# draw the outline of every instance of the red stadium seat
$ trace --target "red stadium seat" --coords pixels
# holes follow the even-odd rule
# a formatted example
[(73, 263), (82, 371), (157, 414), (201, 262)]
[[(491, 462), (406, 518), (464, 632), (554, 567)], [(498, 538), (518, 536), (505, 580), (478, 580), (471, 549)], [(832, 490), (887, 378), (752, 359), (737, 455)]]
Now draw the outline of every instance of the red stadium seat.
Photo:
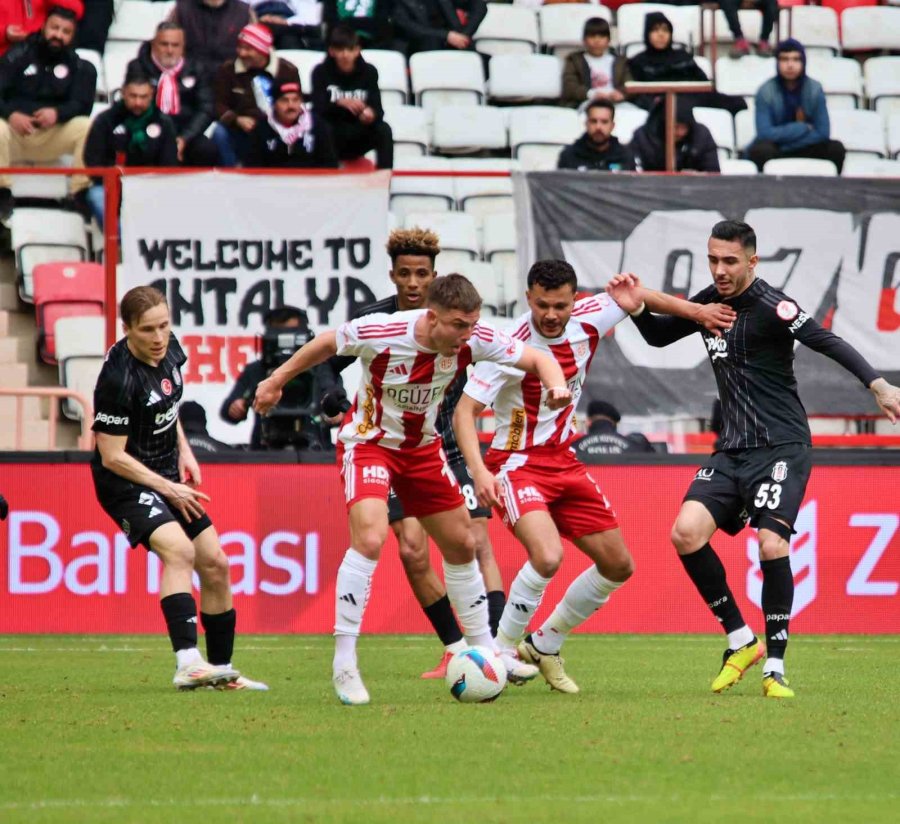
[(55, 325), (58, 318), (77, 316), (98, 316), (103, 314), (105, 291), (103, 267), (95, 263), (60, 262), (40, 264), (34, 267), (34, 298), (38, 331), (38, 350), (40, 358), (50, 364), (56, 364), (55, 347)]

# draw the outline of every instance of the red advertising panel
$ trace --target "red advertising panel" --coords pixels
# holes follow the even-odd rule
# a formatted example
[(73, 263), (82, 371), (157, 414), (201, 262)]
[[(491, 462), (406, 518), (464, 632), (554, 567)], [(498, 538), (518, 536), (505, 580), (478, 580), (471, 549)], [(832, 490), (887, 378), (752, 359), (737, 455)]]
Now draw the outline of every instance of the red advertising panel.
[[(133, 550), (96, 501), (87, 464), (4, 464), (0, 466), (0, 487), (12, 506), (8, 520), (0, 524), (0, 632), (143, 633), (164, 631), (158, 604), (159, 564), (142, 549)], [(335, 574), (349, 542), (341, 486), (334, 465), (205, 465), (203, 489), (213, 498), (209, 510), (230, 560), (240, 628), (243, 632), (332, 632)], [(793, 630), (808, 633), (900, 633), (900, 508), (895, 467), (819, 466), (814, 469), (791, 549), (796, 588)], [(695, 469), (684, 466), (601, 466), (594, 470), (616, 511), (637, 566), (633, 579), (583, 627), (591, 632), (713, 632), (717, 626), (684, 573), (669, 542), (669, 529)], [(428, 632), (429, 626), (405, 582), (394, 539), (390, 537), (377, 571), (363, 627), (368, 632)], [(713, 543), (726, 565), (732, 589), (753, 629), (762, 630), (759, 606), (761, 585), (754, 533), (748, 529), (734, 539), (719, 534)], [(523, 550), (494, 518), (490, 532), (507, 587), (524, 560)], [(547, 592), (537, 620), (546, 616), (587, 561), (570, 545), (563, 566)]]

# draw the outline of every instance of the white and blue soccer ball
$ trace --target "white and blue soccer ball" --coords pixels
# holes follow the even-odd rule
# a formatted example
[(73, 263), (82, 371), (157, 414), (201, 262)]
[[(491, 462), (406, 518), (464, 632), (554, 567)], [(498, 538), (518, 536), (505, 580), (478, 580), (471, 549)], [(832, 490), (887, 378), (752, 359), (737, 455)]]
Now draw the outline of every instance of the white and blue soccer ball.
[(456, 653), (450, 661), (447, 668), (446, 682), (454, 698), (463, 703), (483, 703), (495, 700), (506, 686), (507, 678), (506, 670), (500, 658), (491, 649), (480, 646), (473, 646)]

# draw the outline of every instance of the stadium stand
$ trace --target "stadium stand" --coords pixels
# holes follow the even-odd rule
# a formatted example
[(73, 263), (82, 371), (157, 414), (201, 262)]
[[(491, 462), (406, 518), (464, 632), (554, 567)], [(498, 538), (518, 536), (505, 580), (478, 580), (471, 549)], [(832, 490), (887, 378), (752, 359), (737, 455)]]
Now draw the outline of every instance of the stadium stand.
[(400, 52), (380, 49), (367, 49), (362, 52), (364, 60), (374, 66), (378, 70), (379, 89), (381, 93), (383, 106), (406, 104), (409, 98), (407, 69), (405, 58)]
[(880, 111), (900, 111), (900, 56), (876, 56), (868, 58), (864, 65), (865, 91), (871, 108)]
[(83, 219), (79, 214), (52, 209), (34, 208), (16, 208), (10, 219), (11, 243), (15, 255), (19, 293), (23, 301), (30, 303), (34, 302), (33, 269), (37, 264), (64, 261), (86, 261), (88, 248)]
[(491, 100), (509, 103), (522, 103), (534, 101), (555, 101), (560, 97), (562, 90), (562, 63), (555, 55), (531, 54), (500, 54), (490, 60), (488, 87)]
[(765, 162), (763, 169), (763, 174), (770, 175), (795, 176), (830, 177), (838, 175), (837, 167), (830, 160), (810, 158), (777, 158)]
[(562, 58), (571, 51), (582, 47), (582, 35), (585, 22), (590, 18), (599, 17), (612, 23), (612, 12), (607, 7), (584, 3), (561, 3), (542, 6), (538, 9), (541, 45), (544, 51)]
[(884, 121), (879, 113), (867, 110), (837, 110), (829, 113), (831, 124), (831, 138), (843, 143), (849, 156), (854, 153), (872, 154), (884, 157), (887, 153), (885, 144)]
[[(513, 185), (510, 177), (480, 177), (458, 176), (453, 178), (454, 191), (458, 209), (482, 218), (488, 214), (513, 211)], [(451, 166), (454, 172), (492, 172), (496, 171), (510, 172), (520, 168), (517, 161), (503, 158), (493, 159), (458, 158), (451, 161)]]
[(786, 9), (782, 8), (780, 15), (781, 38), (792, 37), (803, 43), (808, 55), (837, 55), (840, 51), (839, 18), (834, 9), (823, 6), (803, 5), (796, 5)]
[(844, 51), (891, 50), (900, 50), (900, 8), (885, 6), (871, 6), (867, 7), (845, 9), (841, 16), (841, 42)]
[(752, 161), (745, 159), (724, 158), (719, 158), (721, 174), (735, 176), (752, 175), (756, 175), (758, 171), (756, 166)]
[(407, 214), (403, 224), (408, 228), (416, 226), (433, 230), (439, 236), (442, 250), (436, 260), (436, 270), (448, 273), (455, 271), (467, 262), (480, 259), (480, 246), (475, 216), (458, 212), (414, 212)]
[[(106, 350), (105, 343), (105, 321), (103, 317), (63, 317), (58, 320), (56, 326), (56, 354), (58, 362), (60, 384), (91, 398), (103, 361)], [(82, 412), (79, 405), (67, 399), (63, 403), (62, 408), (65, 416), (73, 420), (80, 420)]]
[(130, 41), (136, 44), (152, 37), (157, 25), (168, 17), (175, 6), (174, 0), (166, 0), (166, 2), (146, 2), (146, 0), (123, 0), (118, 6), (114, 20), (109, 31), (109, 41)]
[(55, 346), (57, 322), (64, 317), (103, 316), (105, 281), (103, 267), (96, 263), (65, 263), (55, 262), (35, 265), (33, 272), (34, 303), (37, 321), (39, 357), (47, 363), (53, 365), (57, 363)]
[(829, 112), (839, 109), (859, 108), (863, 97), (863, 78), (860, 64), (852, 58), (818, 56), (809, 58), (807, 62), (807, 74), (822, 84), (827, 100)]
[(481, 104), (485, 97), (484, 74), (481, 57), (476, 53), (444, 50), (418, 53), (410, 57), (409, 64), (411, 84), (417, 105), (430, 109), (447, 104)]
[[(452, 176), (402, 176), (394, 175), (391, 180), (390, 197), (390, 209), (402, 222), (408, 214), (453, 210), (456, 200)], [(450, 159), (434, 157), (407, 157), (397, 163), (394, 169), (406, 171), (429, 171), (452, 172)]]
[(391, 126), (394, 142), (395, 166), (398, 161), (412, 157), (427, 155), (430, 141), (430, 112), (416, 106), (406, 105), (392, 105), (384, 104), (384, 119)]
[(448, 105), (437, 108), (434, 112), (431, 143), (436, 151), (452, 154), (472, 154), (488, 150), (505, 150), (509, 144), (505, 119), (500, 109), (492, 106), (462, 106)]
[(474, 34), (473, 39), (477, 52), (487, 55), (516, 54), (530, 54), (536, 52), (540, 41), (537, 17), (534, 11), (520, 7), (493, 2), (488, 2), (487, 7), (487, 14)]
[(728, 157), (735, 156), (735, 141), (734, 120), (730, 113), (723, 109), (703, 107), (694, 107), (693, 112), (696, 120), (704, 125), (709, 129), (718, 148), (725, 151)]

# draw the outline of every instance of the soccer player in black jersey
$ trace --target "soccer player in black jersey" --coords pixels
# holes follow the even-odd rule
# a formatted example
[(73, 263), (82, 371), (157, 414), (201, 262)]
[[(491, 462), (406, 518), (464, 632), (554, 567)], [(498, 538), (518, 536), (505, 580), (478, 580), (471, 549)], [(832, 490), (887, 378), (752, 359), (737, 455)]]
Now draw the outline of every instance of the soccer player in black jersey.
[[(855, 376), (872, 392), (878, 405), (893, 423), (900, 414), (900, 389), (886, 382), (852, 346), (820, 325), (788, 296), (756, 276), (756, 236), (749, 224), (723, 220), (713, 227), (708, 244), (708, 260), (714, 283), (690, 299), (696, 303), (724, 302), (737, 312), (732, 328), (719, 338), (681, 319), (652, 315), (642, 304), (639, 282), (634, 276), (615, 276), (607, 288), (618, 303), (630, 312), (643, 338), (653, 346), (665, 346), (698, 330), (703, 337), (718, 386), (723, 418), (719, 448), (694, 477), (670, 535), (685, 570), (729, 637), (720, 672), (711, 685), (717, 694), (734, 685), (750, 667), (764, 657), (763, 692), (766, 697), (789, 698), (795, 696), (784, 675), (784, 659), (795, 586), (789, 560), (789, 543), (811, 469), (811, 435), (793, 371), (794, 345), (796, 340), (836, 361)], [(723, 565), (709, 543), (718, 528), (735, 536), (748, 522), (758, 530), (766, 642), (763, 646), (745, 623), (729, 589)]]
[[(247, 679), (231, 666), (236, 620), (232, 602), (228, 562), (203, 503), (211, 499), (199, 490), (201, 473), (177, 417), (183, 391), (181, 368), (187, 359), (170, 326), (169, 310), (163, 293), (147, 285), (127, 291), (119, 308), (125, 334), (108, 352), (94, 392), (96, 448), (90, 466), (99, 503), (123, 531), (134, 548), (140, 544), (160, 557), (163, 566), (160, 588), (161, 606), (176, 657), (175, 685), (182, 690), (211, 685), (228, 689), (268, 689), (265, 684)], [(208, 661), (197, 650), (197, 607), (192, 591), (192, 572), (196, 570), (200, 580), (201, 606), (200, 619), (205, 630)]]
[[(445, 647), (441, 661), (433, 670), (423, 673), (422, 678), (443, 678), (453, 653), (466, 646), (443, 584), (430, 563), (428, 537), (418, 519), (405, 517), (400, 499), (392, 492), (388, 498), (389, 522), (398, 541), (400, 558), (412, 590)], [(486, 520), (491, 517), (491, 510), (480, 505), (475, 496), (473, 482), (456, 442), (452, 426), (453, 413), (464, 388), (466, 375), (447, 388), (437, 421), (448, 463), (460, 486), (472, 521), (472, 530), (476, 543), (476, 557), (485, 583), (491, 632), (495, 635), (505, 604), (502, 579), (493, 552)], [(435, 259), (440, 250), (439, 239), (432, 231), (415, 228), (392, 231), (386, 248), (392, 262), (390, 276), (397, 289), (395, 294), (364, 307), (356, 313), (356, 317), (379, 313), (391, 313), (423, 308), (428, 285), (436, 278)], [(355, 360), (349, 357), (335, 357), (333, 366), (339, 371)]]

